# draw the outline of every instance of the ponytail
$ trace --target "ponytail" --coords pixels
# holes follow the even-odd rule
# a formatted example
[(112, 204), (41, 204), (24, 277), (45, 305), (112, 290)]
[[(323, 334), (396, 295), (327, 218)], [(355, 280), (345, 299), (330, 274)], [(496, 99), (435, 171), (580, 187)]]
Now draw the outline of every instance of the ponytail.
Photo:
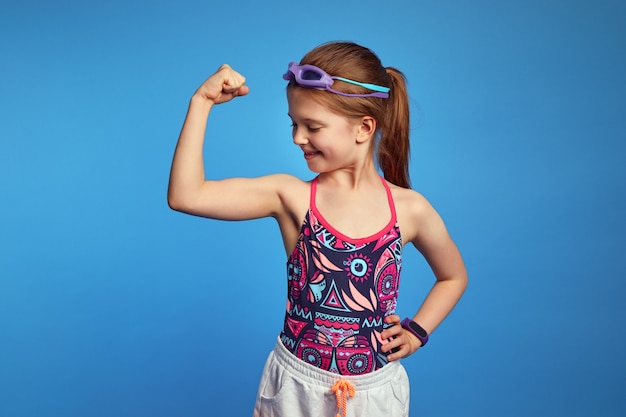
[(410, 126), (409, 105), (405, 77), (400, 71), (389, 66), (386, 70), (391, 82), (391, 89), (385, 114), (377, 151), (378, 164), (383, 172), (385, 179), (394, 184), (404, 188), (410, 188), (410, 180), (408, 171), (410, 151), (409, 130)]

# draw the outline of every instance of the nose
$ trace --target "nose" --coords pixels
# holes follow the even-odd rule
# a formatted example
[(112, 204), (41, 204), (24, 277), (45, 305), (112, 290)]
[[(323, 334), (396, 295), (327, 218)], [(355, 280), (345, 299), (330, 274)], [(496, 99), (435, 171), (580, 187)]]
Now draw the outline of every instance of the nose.
[(308, 140), (305, 133), (302, 129), (298, 129), (295, 125), (292, 130), (292, 136), (294, 144), (300, 146), (304, 145), (308, 143)]

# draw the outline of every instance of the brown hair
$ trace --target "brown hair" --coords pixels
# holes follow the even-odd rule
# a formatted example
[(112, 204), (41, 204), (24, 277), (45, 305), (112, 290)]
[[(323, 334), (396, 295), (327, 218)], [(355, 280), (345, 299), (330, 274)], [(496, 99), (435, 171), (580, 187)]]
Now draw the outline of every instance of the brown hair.
[[(390, 67), (383, 67), (381, 61), (370, 49), (351, 42), (333, 42), (318, 46), (303, 57), (300, 63), (314, 65), (333, 75), (357, 81), (390, 87), (389, 98), (363, 97), (347, 97), (320, 90), (307, 88), (308, 94), (336, 113), (349, 117), (372, 116), (377, 123), (376, 146), (375, 150), (378, 162), (386, 180), (401, 187), (410, 188), (408, 166), (410, 151), (409, 134), (410, 118), (405, 76), (398, 70)], [(335, 81), (332, 88), (345, 93), (368, 93), (372, 91), (359, 86), (339, 81)], [(299, 88), (295, 82), (291, 81), (287, 88)]]

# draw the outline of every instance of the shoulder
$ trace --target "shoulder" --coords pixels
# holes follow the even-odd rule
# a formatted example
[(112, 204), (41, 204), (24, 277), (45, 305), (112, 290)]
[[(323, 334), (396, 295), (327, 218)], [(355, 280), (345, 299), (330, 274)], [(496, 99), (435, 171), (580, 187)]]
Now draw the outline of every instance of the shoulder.
[(389, 183), (392, 194), (401, 233), (405, 242), (418, 242), (425, 234), (436, 233), (445, 233), (445, 227), (441, 218), (436, 210), (424, 195), (414, 190), (403, 188)]
[(409, 189), (397, 186), (393, 184), (389, 184), (390, 190), (391, 190), (396, 210), (401, 210), (405, 214), (413, 216), (419, 216), (425, 214), (429, 211), (434, 209), (428, 200), (420, 193), (412, 189)]
[(255, 187), (271, 192), (277, 196), (280, 202), (280, 206), (288, 212), (295, 211), (300, 211), (301, 206), (308, 206), (311, 180), (304, 180), (289, 174), (271, 174), (255, 178)]
[(292, 197), (301, 198), (304, 192), (307, 196), (310, 192), (311, 180), (304, 180), (289, 174), (273, 174), (262, 177), (265, 181), (274, 187), (281, 198), (291, 199)]
[(297, 187), (308, 187), (311, 181), (309, 180), (303, 180), (293, 175), (289, 174), (278, 173), (276, 174), (272, 174), (265, 176), (266, 180), (271, 181), (281, 186), (285, 186), (285, 185)]
[(306, 181), (289, 174), (270, 174), (252, 178), (230, 178), (220, 182), (228, 182), (230, 186), (245, 193), (255, 190), (270, 192), (275, 194), (280, 197), (287, 197), (294, 193), (298, 194), (308, 190), (310, 186), (310, 181)]
[[(303, 180), (290, 174), (273, 174), (265, 177), (265, 181), (271, 183), (277, 194), (281, 202), (281, 206), (284, 210), (282, 215), (290, 218), (297, 222), (300, 222), (309, 206), (311, 185), (312, 180)], [(279, 214), (279, 220), (281, 216)]]

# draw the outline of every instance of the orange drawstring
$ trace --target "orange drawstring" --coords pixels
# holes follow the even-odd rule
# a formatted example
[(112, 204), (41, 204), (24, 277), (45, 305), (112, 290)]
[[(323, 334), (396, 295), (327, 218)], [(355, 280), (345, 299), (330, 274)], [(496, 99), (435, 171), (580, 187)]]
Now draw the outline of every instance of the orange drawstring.
[(348, 382), (348, 381), (340, 379), (335, 383), (331, 389), (331, 391), (335, 393), (337, 400), (337, 406), (338, 412), (335, 417), (347, 417), (347, 403), (348, 397), (354, 397), (355, 393), (355, 389), (353, 385)]

